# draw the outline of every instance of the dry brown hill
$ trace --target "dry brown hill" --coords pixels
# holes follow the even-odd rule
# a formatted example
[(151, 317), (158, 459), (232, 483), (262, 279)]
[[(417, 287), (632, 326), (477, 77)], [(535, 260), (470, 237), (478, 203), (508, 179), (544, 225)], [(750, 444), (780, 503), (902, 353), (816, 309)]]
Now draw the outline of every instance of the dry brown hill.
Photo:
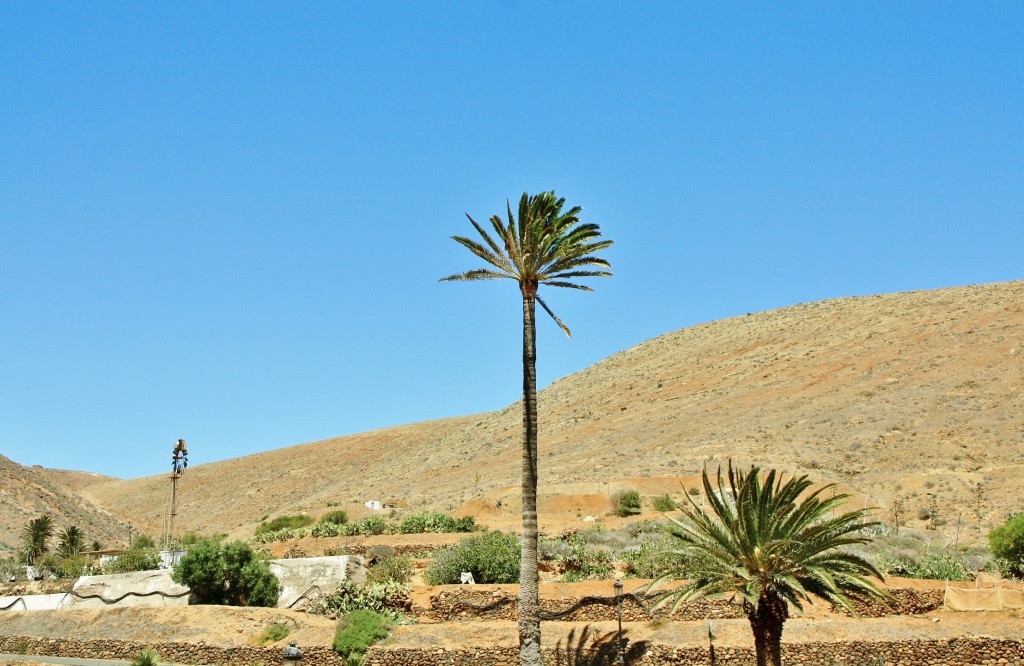
[[(903, 500), (905, 518), (917, 523), (924, 510), (934, 507), (947, 535), (964, 523), (962, 539), (977, 539), (1008, 512), (1023, 509), (1020, 478), (1024, 478), (1024, 281), (824, 301), (702, 324), (653, 339), (552, 384), (541, 393), (541, 496), (603, 494), (658, 477), (662, 488), (674, 488), (675, 478), (696, 474), (704, 464), (731, 459), (809, 473), (814, 479), (836, 482), (859, 493), (888, 519), (895, 499)], [(181, 481), (181, 527), (244, 536), (264, 517), (304, 511), (321, 514), (333, 503), (397, 497), (411, 508), (451, 508), (471, 499), (515, 508), (519, 475), (520, 408), (517, 404), (493, 413), (414, 424), (318, 442), (190, 468)], [(166, 477), (152, 477), (87, 485), (81, 492), (125, 519), (158, 534), (168, 494)]]
[(23, 466), (0, 455), (0, 551), (18, 549), (21, 531), (29, 521), (44, 514), (50, 514), (54, 525), (54, 539), (51, 545), (56, 545), (56, 536), (65, 526), (76, 525), (82, 530), (88, 543), (97, 540), (106, 546), (126, 537), (127, 525), (101, 507), (83, 499), (75, 490), (100, 480), (111, 480), (111, 477), (79, 472), (71, 472)]

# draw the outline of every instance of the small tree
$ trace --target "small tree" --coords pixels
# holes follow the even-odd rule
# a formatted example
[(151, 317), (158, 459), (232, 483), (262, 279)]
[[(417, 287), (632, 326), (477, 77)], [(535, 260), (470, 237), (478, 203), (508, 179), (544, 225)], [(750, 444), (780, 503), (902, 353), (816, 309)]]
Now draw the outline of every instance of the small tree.
[(276, 605), (280, 590), (280, 583), (270, 570), (266, 559), (254, 553), (248, 545), (240, 541), (231, 542), (222, 546), (213, 540), (204, 540), (191, 549), (180, 561), (172, 573), (172, 578), (175, 582), (188, 586), (196, 603), (241, 606), (262, 606), (271, 607)]
[(343, 510), (335, 510), (327, 513), (321, 517), (319, 522), (322, 524), (329, 524), (342, 525), (348, 523), (349, 518), (347, 512)]
[(992, 530), (989, 534), (989, 541), (992, 552), (1002, 562), (1005, 573), (1017, 578), (1024, 578), (1024, 511), (1009, 518), (1005, 524)]
[(112, 574), (154, 570), (159, 569), (161, 564), (160, 557), (155, 549), (129, 549), (103, 566), (104, 573)]
[(27, 561), (32, 565), (43, 555), (49, 551), (48, 541), (53, 534), (52, 518), (48, 515), (43, 515), (30, 521), (22, 530), (21, 539)]
[(65, 528), (60, 535), (60, 543), (57, 551), (59, 556), (66, 559), (76, 556), (85, 548), (85, 540), (83, 535), (77, 526), (72, 525)]
[(614, 507), (614, 511), (617, 516), (626, 517), (641, 513), (642, 507), (642, 499), (639, 493), (635, 489), (618, 493), (612, 497)]
[(491, 532), (463, 540), (454, 546), (437, 552), (433, 562), (424, 573), (425, 580), (429, 585), (458, 584), (462, 572), (469, 572), (473, 574), (475, 582), (490, 584), (509, 584), (519, 582), (520, 575), (519, 544), (515, 535), (498, 532)]
[(806, 475), (784, 480), (772, 469), (762, 480), (759, 468), (753, 467), (746, 473), (735, 471), (729, 462), (727, 485), (719, 468), (716, 490), (704, 469), (703, 486), (709, 509), (705, 511), (689, 495), (684, 520), (670, 519), (673, 524), (669, 533), (675, 538), (681, 554), (701, 554), (687, 574), (693, 581), (662, 596), (657, 605), (673, 602), (673, 609), (689, 599), (718, 594), (732, 594), (741, 600), (754, 636), (757, 666), (781, 666), (781, 638), (790, 603), (798, 609), (813, 596), (853, 611), (850, 598), (886, 597), (885, 593), (866, 577), (883, 577), (870, 562), (844, 548), (871, 540), (860, 530), (876, 523), (863, 523), (865, 509), (835, 514), (848, 496), (840, 493), (823, 500), (823, 492), (833, 490), (831, 485), (813, 491)]
[(388, 621), (383, 615), (371, 610), (355, 610), (342, 617), (339, 621), (333, 643), (333, 649), (344, 658), (349, 659), (354, 656), (358, 662), (371, 645), (387, 637), (388, 633)]
[(152, 537), (144, 533), (139, 533), (130, 544), (130, 550), (136, 550), (155, 549), (156, 545)]

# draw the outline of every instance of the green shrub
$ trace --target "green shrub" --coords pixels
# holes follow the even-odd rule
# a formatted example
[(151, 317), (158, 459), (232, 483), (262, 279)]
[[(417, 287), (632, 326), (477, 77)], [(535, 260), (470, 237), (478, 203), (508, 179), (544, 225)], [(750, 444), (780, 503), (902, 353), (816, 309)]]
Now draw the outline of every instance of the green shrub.
[(973, 579), (972, 573), (967, 570), (961, 557), (951, 552), (927, 553), (918, 565), (919, 577), (937, 580), (964, 581)]
[(140, 533), (135, 537), (130, 546), (129, 550), (146, 550), (155, 549), (156, 545), (153, 539), (146, 534)]
[(973, 575), (967, 568), (962, 559), (957, 554), (947, 551), (929, 552), (917, 557), (905, 555), (889, 559), (883, 556), (879, 558), (878, 567), (884, 572), (889, 575), (908, 578), (942, 580), (963, 581), (972, 579)]
[(550, 539), (541, 537), (538, 543), (538, 559), (541, 561), (563, 561), (571, 552), (571, 548), (565, 541), (558, 539)]
[(412, 559), (408, 556), (391, 556), (378, 559), (368, 572), (367, 579), (368, 584), (391, 582), (405, 584), (411, 580), (413, 573)]
[(160, 568), (160, 560), (159, 555), (155, 549), (143, 549), (139, 550), (129, 550), (104, 565), (103, 570), (106, 574), (125, 573), (139, 571), (155, 570)]
[(393, 546), (381, 544), (383, 545), (372, 545), (367, 548), (365, 552), (365, 559), (368, 566), (370, 566), (386, 558), (394, 557), (397, 553), (397, 552)]
[(324, 514), (320, 519), (320, 524), (330, 524), (341, 525), (348, 522), (348, 515), (346, 511), (342, 510), (336, 510)]
[(310, 612), (323, 615), (334, 614), (341, 615), (357, 610), (371, 610), (387, 616), (396, 622), (399, 618), (401, 609), (406, 608), (408, 597), (408, 587), (403, 584), (392, 582), (361, 585), (345, 579), (333, 593), (318, 598), (310, 605)]
[(349, 535), (353, 535), (357, 534), (366, 536), (383, 534), (387, 529), (387, 524), (384, 518), (377, 516), (370, 516), (345, 526), (352, 529)]
[(357, 610), (349, 613), (340, 619), (333, 643), (334, 650), (345, 659), (353, 655), (362, 655), (373, 644), (387, 637), (388, 633), (388, 624), (386, 619), (378, 613), (368, 610)]
[[(284, 528), (279, 530), (257, 533), (249, 541), (255, 544), (260, 544), (284, 541), (303, 537), (320, 530), (330, 530), (333, 532), (344, 533), (345, 526), (338, 526), (331, 524), (317, 524), (310, 529), (304, 528)], [(335, 536), (336, 534), (326, 534), (319, 532), (313, 536)]]
[(140, 651), (131, 662), (131, 666), (157, 666), (160, 661), (160, 656), (156, 651), (147, 648)]
[(491, 532), (465, 539), (454, 547), (438, 551), (433, 561), (424, 573), (424, 580), (430, 585), (454, 584), (460, 582), (462, 572), (472, 572), (476, 583), (491, 584), (515, 583), (519, 581), (520, 550), (518, 541), (514, 535), (497, 532)]
[(992, 530), (989, 534), (989, 543), (993, 554), (998, 558), (1001, 570), (1007, 575), (1017, 578), (1024, 578), (1024, 511), (1009, 518), (1006, 523)]
[(275, 622), (267, 626), (257, 640), (258, 643), (262, 644), (281, 641), (291, 633), (291, 627), (284, 623)]
[(296, 529), (309, 526), (314, 522), (313, 518), (304, 514), (299, 515), (283, 516), (274, 519), (269, 522), (263, 522), (257, 528), (255, 534), (260, 535), (267, 533), (276, 532), (287, 529)]
[(565, 558), (566, 570), (561, 579), (564, 583), (585, 580), (603, 579), (610, 576), (612, 572), (612, 559), (610, 553), (605, 548), (592, 547), (576, 534), (566, 539), (570, 549), (570, 554)]
[(631, 529), (627, 527), (622, 530), (610, 530), (596, 524), (584, 530), (581, 530), (566, 541), (571, 544), (572, 538), (576, 538), (585, 543), (594, 546), (599, 546), (612, 553), (620, 551), (627, 546), (630, 540), (629, 533)]
[(22, 581), (26, 579), (25, 569), (20, 562), (13, 558), (0, 559), (0, 581), (6, 582), (9, 581)]
[(635, 547), (631, 547), (622, 553), (622, 560), (626, 565), (625, 572), (627, 576), (635, 578), (654, 579), (666, 575), (681, 572), (684, 568), (686, 560), (683, 556), (671, 550), (669, 544), (655, 543), (644, 543)]
[[(83, 575), (88, 575), (92, 571), (90, 558), (79, 555), (63, 558), (53, 555), (47, 555), (40, 560), (36, 566), (38, 572), (44, 575), (64, 580), (75, 579)], [(157, 568), (160, 562), (157, 561)]]
[(634, 490), (624, 492), (613, 495), (613, 510), (615, 514), (621, 517), (625, 517), (641, 513), (642, 500), (638, 492)]
[(422, 533), (448, 533), (471, 532), (477, 529), (474, 519), (470, 516), (456, 519), (445, 513), (435, 512), (415, 514), (407, 517), (401, 521), (397, 528), (398, 532), (403, 534)]
[[(321, 522), (309, 529), (309, 535), (315, 538), (327, 538), (347, 535), (349, 525), (344, 523), (325, 522)], [(290, 536), (295, 530), (288, 530)], [(279, 532), (269, 534), (277, 536)], [(286, 538), (292, 538), (291, 536)]]
[(253, 552), (248, 545), (238, 540), (222, 545), (212, 540), (204, 540), (191, 549), (183, 557), (172, 573), (172, 580), (191, 589), (192, 597), (197, 603), (242, 606), (276, 606), (281, 584), (271, 572), (266, 558)]
[(655, 498), (653, 502), (653, 509), (660, 512), (665, 512), (674, 511), (678, 509), (676, 502), (668, 494), (664, 494)]
[(423, 533), (428, 531), (426, 526), (428, 514), (423, 513), (408, 516), (402, 520), (398, 527), (398, 531), (403, 534)]

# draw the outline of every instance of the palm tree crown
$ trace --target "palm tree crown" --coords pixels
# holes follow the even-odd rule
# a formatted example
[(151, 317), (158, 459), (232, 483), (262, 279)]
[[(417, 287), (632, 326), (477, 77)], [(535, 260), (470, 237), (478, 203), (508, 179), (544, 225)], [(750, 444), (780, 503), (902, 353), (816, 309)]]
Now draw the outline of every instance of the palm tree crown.
[(60, 542), (58, 549), (58, 554), (64, 558), (69, 558), (78, 555), (85, 547), (85, 541), (84, 536), (81, 531), (77, 526), (69, 525), (59, 534)]
[(48, 542), (53, 533), (52, 519), (47, 513), (30, 521), (22, 530), (21, 539), (28, 562), (33, 563), (49, 549)]
[(731, 594), (741, 599), (754, 633), (758, 664), (780, 663), (779, 651), (783, 622), (788, 618), (787, 602), (802, 610), (802, 602), (817, 597), (852, 611), (851, 598), (885, 598), (885, 593), (866, 577), (883, 578), (879, 571), (865, 559), (844, 548), (869, 541), (861, 529), (876, 523), (864, 522), (866, 510), (835, 513), (848, 497), (844, 494), (823, 495), (834, 487), (829, 485), (814, 490), (806, 475), (784, 479), (772, 469), (762, 480), (759, 468), (753, 467), (746, 474), (735, 471), (729, 463), (727, 485), (719, 468), (716, 490), (704, 469), (703, 478), (704, 492), (710, 511), (702, 509), (687, 495), (690, 506), (684, 509), (685, 520), (672, 519), (672, 532), (683, 554), (697, 555), (689, 572), (691, 582), (660, 597), (658, 605), (672, 604), (673, 609), (689, 599), (717, 594)]
[(566, 334), (571, 335), (569, 330), (536, 293), (540, 284), (591, 291), (590, 287), (569, 281), (581, 277), (610, 277), (609, 262), (593, 254), (612, 245), (611, 240), (600, 240), (599, 225), (579, 222), (581, 207), (577, 206), (563, 212), (565, 198), (556, 198), (553, 192), (544, 192), (531, 197), (526, 192), (521, 197), (518, 208), (518, 221), (507, 201), (507, 221), (496, 215), (490, 218), (494, 236), (467, 214), (483, 242), (460, 236), (451, 237), (490, 266), (446, 277), (442, 281), (509, 279), (517, 281), (524, 296), (535, 298)]

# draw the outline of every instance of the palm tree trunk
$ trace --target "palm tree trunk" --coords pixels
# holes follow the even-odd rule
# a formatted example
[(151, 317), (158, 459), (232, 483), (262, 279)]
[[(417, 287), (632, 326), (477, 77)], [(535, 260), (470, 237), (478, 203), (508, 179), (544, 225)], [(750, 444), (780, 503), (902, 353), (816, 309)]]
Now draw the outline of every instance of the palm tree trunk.
[(784, 623), (788, 616), (788, 606), (784, 600), (773, 594), (763, 594), (759, 601), (757, 610), (749, 613), (748, 618), (754, 635), (756, 662), (757, 666), (781, 666), (781, 639)]
[(524, 436), (522, 458), (522, 537), (520, 577), (520, 591), (518, 601), (518, 623), (521, 666), (542, 666), (540, 643), (541, 638), (538, 569), (537, 485), (538, 477), (535, 326), (535, 294), (526, 289), (523, 293), (523, 342)]

